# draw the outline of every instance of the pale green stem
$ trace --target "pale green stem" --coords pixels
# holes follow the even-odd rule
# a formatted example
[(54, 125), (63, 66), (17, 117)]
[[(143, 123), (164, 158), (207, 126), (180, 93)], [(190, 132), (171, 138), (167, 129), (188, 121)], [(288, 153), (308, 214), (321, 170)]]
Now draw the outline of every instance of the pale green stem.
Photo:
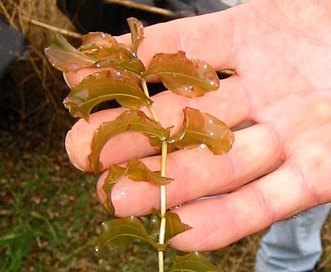
[[(141, 81), (143, 89), (144, 92), (147, 97), (150, 98), (150, 95), (149, 94), (147, 85), (145, 79), (142, 78)], [(153, 118), (156, 122), (159, 122), (158, 118), (152, 105), (148, 105), (148, 107)]]
[[(166, 219), (166, 189), (165, 185), (161, 185), (160, 188), (160, 218), (159, 243), (160, 245), (164, 245), (165, 243)], [(161, 164), (161, 175), (162, 177), (166, 177), (166, 168), (168, 148), (167, 140), (163, 140), (165, 141), (162, 141), (162, 146), (161, 157), (162, 155)], [(158, 254), (159, 272), (164, 272), (164, 251), (162, 250), (158, 250)], [(159, 123), (159, 120), (152, 105), (149, 105), (149, 109), (152, 115), (154, 120)], [(146, 82), (143, 78), (142, 81), (142, 86), (145, 94), (148, 98), (150, 97), (147, 86)]]
[[(161, 185), (160, 188), (160, 218), (161, 218), (160, 222), (159, 239), (159, 244), (164, 246), (165, 242), (166, 219), (165, 214), (166, 216), (166, 189), (165, 185)], [(166, 176), (167, 150), (168, 146), (166, 141), (162, 141), (162, 159), (161, 176), (164, 177)], [(164, 252), (161, 250), (158, 251), (159, 261), (159, 272), (163, 272), (164, 270)]]

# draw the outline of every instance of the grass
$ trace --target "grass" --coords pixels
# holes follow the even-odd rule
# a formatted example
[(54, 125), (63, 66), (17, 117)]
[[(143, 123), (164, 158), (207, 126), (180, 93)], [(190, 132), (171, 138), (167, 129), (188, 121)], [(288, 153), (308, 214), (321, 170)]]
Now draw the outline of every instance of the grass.
[(78, 173), (74, 175), (65, 176), (61, 173), (62, 167), (43, 156), (34, 156), (27, 154), (15, 161), (3, 162), (2, 165), (6, 165), (12, 168), (10, 172), (1, 169), (1, 186), (6, 189), (1, 192), (1, 222), (0, 255), (3, 271), (55, 271), (51, 269), (69, 271), (70, 266), (81, 266), (81, 259), (89, 258), (91, 263), (93, 254), (87, 253), (93, 249), (89, 233), (95, 232), (96, 223), (103, 213), (94, 209), (89, 211), (89, 207), (98, 207), (96, 198), (94, 194), (94, 178), (84, 176)]

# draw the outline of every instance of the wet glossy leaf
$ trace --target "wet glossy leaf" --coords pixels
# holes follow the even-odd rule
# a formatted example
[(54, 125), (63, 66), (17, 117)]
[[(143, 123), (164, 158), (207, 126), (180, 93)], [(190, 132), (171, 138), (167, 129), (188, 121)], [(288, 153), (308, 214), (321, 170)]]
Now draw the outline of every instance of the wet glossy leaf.
[(219, 80), (217, 74), (211, 66), (204, 62), (196, 59), (187, 59), (183, 51), (180, 51), (175, 54), (168, 54), (160, 53), (155, 55), (152, 60), (150, 65), (147, 70), (145, 76), (147, 78), (158, 77), (168, 89), (178, 94), (189, 97), (196, 97), (201, 96), (208, 92), (217, 90), (219, 86)]
[(165, 218), (166, 216), (166, 225), (165, 240), (167, 241), (177, 235), (190, 229), (192, 228), (189, 225), (185, 224), (182, 223), (179, 217), (176, 213), (171, 212), (167, 212)]
[(126, 45), (118, 43), (115, 38), (108, 34), (101, 32), (91, 32), (83, 36), (82, 40), (82, 44), (79, 48), (79, 50), (96, 61), (105, 60), (117, 61), (120, 60), (130, 59), (134, 58), (130, 50)]
[(170, 178), (162, 177), (160, 171), (153, 171), (148, 168), (145, 164), (138, 160), (130, 160), (126, 166), (124, 176), (127, 178), (134, 181), (139, 181), (150, 182), (159, 185), (165, 185), (171, 182), (173, 180)]
[(138, 48), (142, 41), (144, 37), (144, 28), (142, 22), (135, 18), (131, 17), (127, 19), (131, 34), (132, 46), (132, 51), (136, 57)]
[(102, 257), (103, 250), (106, 245), (109, 244), (116, 247), (125, 247), (129, 245), (134, 241), (138, 239), (145, 241), (155, 248), (157, 248), (157, 245), (153, 239), (149, 236), (142, 223), (138, 218), (132, 217), (126, 217), (128, 218), (115, 219), (107, 221), (102, 223), (101, 232), (96, 242), (95, 249), (99, 257)]
[(228, 128), (226, 124), (219, 120), (215, 117), (209, 114), (200, 112), (201, 111), (191, 108), (184, 108), (184, 120), (182, 125), (179, 131), (175, 135), (170, 138), (168, 142), (173, 146), (177, 148), (183, 149), (190, 148), (194, 148), (203, 144), (209, 148), (214, 154), (223, 154), (228, 152), (232, 147), (234, 139), (234, 135), (232, 131)]
[(172, 272), (223, 272), (223, 270), (218, 269), (218, 268), (210, 263), (208, 259), (201, 254), (197, 252), (193, 252), (183, 257), (176, 256), (173, 267), (171, 271)]
[(133, 181), (142, 182), (150, 182), (159, 185), (165, 185), (171, 182), (173, 180), (170, 178), (162, 177), (160, 171), (153, 171), (147, 168), (145, 164), (138, 160), (130, 160), (125, 168), (114, 164), (110, 166), (109, 171), (104, 183), (103, 188), (107, 196), (105, 203), (103, 204), (106, 209), (110, 214), (114, 214), (115, 212), (112, 202), (111, 197), (111, 192), (113, 188), (117, 181), (124, 177), (125, 177)]
[(92, 170), (98, 172), (102, 170), (102, 164), (99, 160), (100, 153), (103, 147), (110, 138), (121, 133), (128, 131), (135, 131), (140, 132), (147, 136), (151, 138), (156, 138), (160, 140), (167, 140), (169, 136), (169, 130), (165, 129), (157, 122), (156, 122), (147, 116), (141, 111), (133, 110), (127, 110), (121, 114), (118, 118), (113, 121), (103, 123), (95, 132), (92, 141), (91, 149), (92, 151), (89, 156), (90, 165)]
[(77, 49), (70, 45), (64, 37), (59, 35), (53, 40), (50, 47), (45, 49), (45, 52), (51, 64), (56, 68), (64, 72), (76, 71), (82, 68), (93, 67), (98, 68), (111, 67), (121, 69), (133, 73), (140, 78), (145, 71), (145, 68), (143, 64), (131, 51), (126, 45), (118, 43), (111, 35), (100, 32), (92, 32), (83, 36), (82, 41), (82, 45)]
[(121, 44), (116, 41), (111, 35), (100, 32), (93, 32), (83, 36), (83, 42), (82, 46), (78, 49), (86, 55), (95, 60), (94, 67), (100, 68), (107, 67), (119, 68), (125, 71), (129, 71), (135, 74), (140, 78), (144, 72), (145, 68), (143, 64), (136, 56), (127, 45)]
[(125, 177), (131, 180), (135, 181), (139, 181), (150, 182), (159, 185), (165, 185), (171, 182), (173, 179), (161, 176), (161, 171), (153, 171), (148, 168), (145, 164), (138, 160), (130, 160), (126, 168)]
[(96, 49), (102, 48), (106, 49), (113, 48), (121, 48), (121, 46), (112, 35), (106, 33), (100, 32), (90, 32), (82, 36), (82, 44), (79, 49), (81, 51), (88, 51), (88, 50), (92, 51)]
[[(175, 236), (192, 228), (186, 224), (183, 224), (177, 214), (172, 212), (166, 212), (165, 219), (166, 217), (166, 220), (165, 241), (169, 240)], [(158, 240), (159, 235), (160, 223), (161, 220), (159, 212), (155, 209), (154, 209), (150, 218), (149, 230), (148, 231), (150, 236), (157, 242)]]
[(160, 215), (158, 210), (154, 209), (153, 209), (151, 214), (149, 217), (148, 227), (147, 230), (150, 236), (157, 244), (159, 240), (160, 224)]
[(126, 45), (117, 42), (111, 35), (100, 32), (93, 32), (83, 36), (82, 45), (79, 49), (85, 54), (96, 61), (94, 66), (99, 68), (108, 67), (119, 68), (126, 71), (129, 71), (135, 74), (139, 77), (145, 72), (145, 68), (143, 64), (136, 56), (134, 52)]
[(142, 62), (138, 59), (134, 58), (135, 59), (116, 60), (117, 61), (107, 60), (108, 59), (98, 61), (95, 65), (99, 68), (110, 67), (117, 69), (120, 69), (127, 73), (130, 72), (135, 75), (136, 75), (136, 78), (140, 80), (142, 75), (145, 71), (145, 68)]
[(83, 36), (83, 43), (80, 49), (82, 52), (95, 60), (94, 66), (100, 68), (107, 67), (111, 67), (121, 69), (125, 71), (129, 71), (135, 74), (139, 77), (144, 73), (145, 67), (141, 61), (133, 54), (130, 48), (126, 45), (118, 43), (111, 35), (100, 32), (93, 32)]
[(56, 68), (64, 72), (75, 71), (85, 67), (89, 67), (93, 65), (95, 61), (78, 50), (68, 43), (66, 39), (62, 35), (57, 35), (55, 39), (51, 42), (51, 46), (45, 49), (45, 53), (50, 63)]
[(83, 81), (72, 88), (70, 93), (64, 101), (65, 108), (68, 108), (72, 116), (77, 117), (81, 117), (88, 119), (91, 111), (96, 105), (102, 102), (115, 99), (121, 106), (132, 109), (137, 109), (144, 105), (150, 105), (153, 101), (146, 97), (133, 76), (122, 71), (114, 70), (111, 69), (95, 73), (86, 77)]
[(103, 189), (106, 195), (106, 199), (103, 204), (103, 206), (111, 215), (115, 215), (115, 210), (114, 206), (112, 202), (111, 195), (113, 188), (119, 179), (121, 177), (122, 177), (125, 171), (125, 168), (123, 168), (117, 165), (113, 164), (112, 164), (109, 169), (108, 175), (107, 176), (104, 182)]

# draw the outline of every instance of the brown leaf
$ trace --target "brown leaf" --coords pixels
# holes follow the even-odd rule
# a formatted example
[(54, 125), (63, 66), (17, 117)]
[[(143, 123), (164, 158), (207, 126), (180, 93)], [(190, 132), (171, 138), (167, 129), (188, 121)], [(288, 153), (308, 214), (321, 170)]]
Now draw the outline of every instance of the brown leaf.
[(95, 73), (88, 76), (80, 83), (74, 86), (68, 96), (64, 101), (65, 108), (68, 108), (72, 116), (86, 118), (84, 119), (89, 119), (89, 115), (92, 109), (98, 104), (107, 101), (115, 99), (121, 106), (132, 109), (137, 109), (144, 105), (149, 105), (153, 103), (143, 92), (137, 82), (137, 78), (122, 70), (110, 69)]
[(138, 160), (130, 160), (125, 168), (114, 164), (110, 166), (109, 171), (104, 183), (103, 188), (107, 196), (107, 198), (103, 205), (109, 213), (113, 215), (115, 212), (114, 207), (112, 203), (111, 197), (111, 193), (114, 186), (121, 178), (125, 177), (133, 181), (140, 182), (150, 182), (159, 185), (165, 185), (171, 182), (173, 180), (170, 178), (162, 177), (160, 171), (153, 171), (148, 168), (145, 164)]
[(211, 66), (201, 60), (193, 59), (187, 59), (183, 51), (179, 51), (177, 54), (169, 54), (159, 53), (154, 56), (145, 74), (146, 79), (158, 77), (167, 88), (175, 93), (188, 97), (196, 97), (201, 96), (208, 92), (217, 90), (219, 87), (219, 80), (217, 74)]
[(184, 149), (189, 148), (193, 148), (204, 144), (215, 154), (223, 154), (228, 152), (231, 148), (234, 140), (234, 136), (233, 132), (229, 129), (225, 123), (219, 120), (215, 117), (207, 113), (203, 113), (198, 110), (191, 108), (184, 108), (184, 121), (179, 131), (173, 136), (169, 140), (169, 144), (177, 148)]
[(90, 165), (92, 170), (98, 172), (102, 170), (102, 164), (99, 160), (100, 153), (103, 147), (110, 138), (121, 133), (128, 131), (135, 131), (140, 132), (152, 139), (157, 138), (161, 141), (168, 139), (170, 131), (166, 129), (161, 126), (161, 125), (145, 115), (142, 111), (134, 110), (127, 110), (121, 114), (118, 118), (113, 121), (107, 122), (102, 124), (95, 132), (92, 141), (91, 150), (92, 150), (89, 156)]

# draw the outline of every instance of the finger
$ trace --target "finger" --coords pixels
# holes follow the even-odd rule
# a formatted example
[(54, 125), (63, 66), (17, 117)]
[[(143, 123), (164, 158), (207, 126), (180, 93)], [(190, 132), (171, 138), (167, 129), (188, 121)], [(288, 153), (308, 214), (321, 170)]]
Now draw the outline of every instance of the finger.
[(331, 135), (331, 119), (324, 124), (321, 117), (320, 123), (313, 126), (308, 130), (296, 137), (290, 144), (287, 155), (292, 162), (292, 166), (298, 175), (303, 181), (306, 187), (312, 196), (316, 204), (324, 203), (331, 200), (331, 185), (330, 181), (331, 171), (330, 164), (331, 166), (331, 158), (330, 154), (331, 146), (331, 138), (326, 135)]
[[(185, 51), (188, 58), (197, 58), (206, 61), (216, 69), (231, 68), (231, 58), (233, 43), (234, 18), (237, 13), (229, 10), (213, 13), (203, 15), (175, 20), (165, 23), (153, 25), (145, 28), (144, 33), (144, 39), (138, 50), (138, 56), (147, 66), (154, 54), (158, 53), (174, 53), (180, 50)], [(130, 43), (130, 38), (128, 34), (117, 38), (121, 42)]]
[[(231, 151), (226, 155), (217, 156), (204, 149), (199, 149), (183, 151), (179, 151), (169, 154), (167, 161), (167, 176), (175, 180), (166, 186), (168, 208), (188, 202), (194, 199), (209, 195), (217, 195), (232, 191), (248, 182), (268, 173), (274, 169), (281, 163), (279, 146), (268, 130), (263, 125), (256, 125), (246, 129), (236, 132), (236, 141)], [(152, 208), (157, 208), (159, 205), (159, 199), (158, 186), (142, 182), (134, 182), (124, 179), (117, 183), (112, 192), (111, 198), (118, 216), (124, 216), (148, 214)], [(141, 160), (152, 170), (160, 170), (160, 157), (152, 157)], [(99, 179), (98, 192), (100, 196), (101, 202), (105, 202), (106, 196), (102, 188), (106, 174)]]
[[(281, 167), (281, 168), (267, 176), (245, 186), (240, 189), (220, 198), (206, 199), (186, 204), (174, 211), (180, 216), (183, 223), (190, 225), (192, 229), (174, 238), (171, 242), (171, 246), (177, 249), (187, 251), (198, 251), (215, 250), (226, 246), (240, 239), (264, 229), (277, 221), (300, 212), (304, 209), (309, 207), (307, 203), (309, 196), (295, 174), (287, 167)], [(305, 206), (300, 205), (305, 197)]]
[[(138, 56), (144, 63), (148, 67), (150, 61), (155, 54), (160, 53), (176, 53), (181, 50), (185, 52), (188, 58), (196, 58), (204, 61), (208, 63), (217, 70), (228, 68), (234, 68), (234, 63), (231, 62), (233, 51), (233, 34), (234, 27), (233, 25), (235, 13), (231, 11), (221, 11), (223, 12), (212, 13), (204, 15), (175, 20), (165, 23), (152, 25), (144, 29), (144, 39), (139, 48)], [(80, 82), (84, 77), (96, 71), (88, 67), (75, 72), (69, 72), (64, 75), (65, 79), (69, 86), (73, 86)], [(120, 42), (126, 44), (131, 44), (131, 36), (127, 34), (115, 38)], [(223, 37), (217, 39), (214, 37)], [(103, 70), (104, 68), (97, 70)]]
[(244, 187), (240, 190), (216, 199), (206, 199), (185, 205), (175, 210), (179, 215), (183, 223), (190, 225), (192, 229), (174, 238), (171, 242), (171, 246), (177, 249), (185, 251), (206, 251), (219, 249), (266, 228), (275, 222), (287, 218), (316, 205), (312, 200), (312, 196), (306, 191), (305, 186), (291, 169), (285, 167), (271, 174), (271, 175)]
[(273, 223), (290, 217), (315, 206), (330, 202), (331, 198), (331, 191), (330, 180), (331, 170), (329, 166), (331, 162), (330, 153), (331, 141), (329, 137), (320, 137), (316, 135), (328, 135), (331, 131), (331, 124), (329, 123), (311, 130), (297, 139), (295, 152), (291, 155), (285, 163), (275, 171), (223, 197), (198, 201), (186, 204), (175, 210), (180, 216), (183, 222), (189, 224), (193, 229), (174, 238), (171, 243), (176, 249), (195, 251), (212, 250), (224, 247), (244, 237), (264, 229)]
[[(227, 79), (221, 81), (220, 90), (209, 93), (202, 97), (191, 99), (176, 95), (170, 92), (164, 92), (152, 97), (154, 102), (153, 105), (163, 127), (173, 127), (172, 131), (176, 131), (181, 123), (183, 118), (183, 114), (182, 110), (186, 107), (190, 107), (199, 109), (203, 112), (207, 112), (215, 116), (226, 123), (231, 127), (250, 119), (251, 110), (249, 100), (245, 91), (241, 84), (240, 80), (236, 75)], [(68, 133), (66, 139), (66, 146), (69, 157), (71, 161), (77, 168), (88, 171), (90, 170), (88, 156), (91, 152), (91, 143), (94, 132), (103, 122), (114, 120), (124, 109), (111, 109), (92, 114), (89, 121), (80, 119), (72, 128)], [(100, 159), (105, 169), (109, 167), (111, 163), (120, 163), (133, 158), (139, 158), (155, 154), (156, 150), (151, 146), (148, 140), (144, 135), (136, 132), (133, 138), (131, 133), (125, 133), (114, 137), (107, 142), (101, 153)], [(143, 109), (147, 114), (149, 110)]]

